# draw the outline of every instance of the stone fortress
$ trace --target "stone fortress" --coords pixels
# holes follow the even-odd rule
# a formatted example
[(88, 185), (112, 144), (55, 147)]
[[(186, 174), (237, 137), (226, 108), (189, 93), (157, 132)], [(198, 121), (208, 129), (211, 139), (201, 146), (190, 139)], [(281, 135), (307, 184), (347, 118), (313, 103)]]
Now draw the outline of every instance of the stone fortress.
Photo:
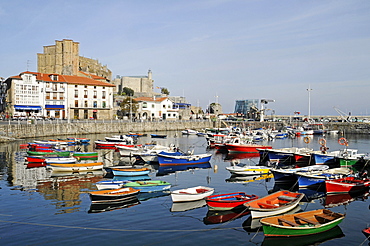
[(112, 72), (105, 66), (102, 65), (96, 60), (80, 56), (79, 55), (79, 43), (72, 40), (67, 39), (63, 39), (62, 41), (55, 40), (55, 45), (44, 46), (44, 53), (37, 53), (37, 59), (38, 65), (37, 69), (39, 73), (46, 73), (50, 74), (52, 73), (64, 75), (83, 76), (87, 76), (87, 74), (95, 75), (104, 78), (108, 81), (110, 81), (112, 76)]

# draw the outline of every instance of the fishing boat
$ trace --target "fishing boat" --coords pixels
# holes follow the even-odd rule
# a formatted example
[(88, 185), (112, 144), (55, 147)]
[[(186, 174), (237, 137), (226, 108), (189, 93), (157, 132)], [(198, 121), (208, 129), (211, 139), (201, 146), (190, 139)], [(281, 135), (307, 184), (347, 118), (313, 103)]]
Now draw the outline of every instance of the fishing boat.
[(129, 137), (125, 135), (116, 135), (109, 137), (105, 137), (105, 140), (109, 142), (119, 142), (127, 144), (132, 144), (134, 143), (134, 139), (131, 137)]
[(80, 160), (97, 160), (98, 158), (98, 152), (72, 152), (72, 156), (77, 159)]
[(155, 192), (169, 190), (171, 187), (171, 183), (165, 181), (159, 180), (152, 180), (148, 181), (137, 181), (129, 182), (124, 185), (124, 187), (129, 187), (140, 190), (140, 192)]
[(336, 157), (339, 162), (340, 166), (346, 167), (351, 166), (359, 165), (364, 164), (364, 157), (367, 155), (365, 154), (358, 153), (358, 150), (356, 149), (346, 149), (348, 148), (340, 150)]
[(370, 239), (370, 227), (368, 227), (364, 229), (363, 228), (362, 232), (366, 237), (369, 241)]
[(240, 163), (235, 165), (227, 167), (226, 168), (231, 174), (242, 175), (255, 175), (266, 174), (270, 172), (270, 168), (266, 166), (254, 166), (247, 164)]
[(337, 179), (350, 174), (350, 170), (347, 168), (333, 168), (326, 170), (322, 171), (310, 172), (295, 172), (294, 174), (297, 178), (299, 187), (301, 188), (305, 188), (323, 185), (325, 185), (325, 180), (332, 179)]
[(51, 169), (54, 172), (81, 172), (88, 171), (99, 170), (103, 169), (103, 163), (101, 162), (97, 162), (95, 163), (83, 163), (63, 164), (47, 164), (47, 169)]
[(214, 188), (207, 187), (203, 186), (197, 186), (193, 187), (182, 189), (171, 191), (171, 197), (173, 202), (186, 202), (200, 200), (204, 198), (213, 194), (214, 190)]
[(129, 181), (125, 180), (103, 180), (95, 183), (96, 186), (98, 190), (109, 189), (117, 189), (121, 188)]
[(229, 153), (259, 153), (259, 150), (257, 149), (272, 149), (272, 146), (269, 146), (257, 144), (249, 142), (242, 141), (241, 138), (234, 138), (231, 142), (223, 144)]
[(247, 202), (258, 198), (258, 196), (254, 195), (255, 194), (249, 195), (244, 192), (233, 192), (235, 193), (230, 193), (214, 195), (209, 196), (205, 198), (209, 210), (228, 210), (237, 209), (243, 207), (243, 204)]
[(134, 189), (130, 187), (127, 187), (119, 189), (103, 190), (93, 191), (89, 193), (92, 203), (109, 203), (126, 201), (137, 198), (136, 196), (140, 191), (136, 189)]
[(74, 140), (79, 142), (83, 144), (86, 144), (90, 142), (90, 139), (86, 138), (77, 138), (69, 137), (66, 139), (70, 140)]
[(325, 185), (327, 194), (328, 193), (347, 193), (363, 191), (364, 190), (370, 186), (370, 179), (362, 179), (350, 176), (351, 177), (346, 177), (337, 179), (325, 180)]
[(143, 148), (141, 146), (129, 145), (116, 145), (116, 147), (118, 150), (121, 157), (129, 157), (133, 156), (133, 152), (137, 152)]
[(148, 168), (134, 168), (125, 166), (119, 167), (121, 166), (114, 166), (116, 167), (111, 167), (111, 169), (114, 175), (117, 176), (137, 176), (146, 175), (150, 173), (150, 169)]
[(345, 217), (345, 215), (340, 213), (336, 213), (326, 209), (319, 209), (317, 210), (297, 213), (295, 214), (288, 214), (270, 217), (266, 218), (262, 218), (260, 221), (263, 227), (263, 232), (266, 237), (283, 237), (302, 236), (316, 234), (324, 232), (329, 230), (340, 224)]
[(141, 148), (137, 151), (133, 151), (132, 154), (136, 159), (137, 160), (141, 160), (148, 163), (153, 162), (158, 162), (158, 156), (157, 154), (163, 151), (166, 152), (172, 153), (175, 152), (176, 148), (172, 145), (169, 146), (159, 145), (156, 144), (151, 146), (146, 146), (142, 148)]
[(299, 205), (299, 202), (304, 198), (304, 194), (300, 193), (292, 192), (286, 190), (282, 190), (253, 200), (242, 204), (251, 211), (252, 218), (259, 218), (276, 215), (288, 212)]
[(313, 166), (309, 166), (298, 168), (271, 168), (271, 172), (273, 173), (275, 182), (284, 182), (297, 181), (297, 176), (293, 175), (297, 172), (304, 172), (308, 173), (312, 172), (328, 170), (330, 166), (324, 165), (311, 165)]
[(213, 155), (211, 153), (199, 154), (185, 153), (177, 151), (175, 152), (165, 152), (163, 151), (157, 154), (158, 158), (158, 162), (160, 166), (164, 166), (183, 165), (194, 165), (208, 163)]

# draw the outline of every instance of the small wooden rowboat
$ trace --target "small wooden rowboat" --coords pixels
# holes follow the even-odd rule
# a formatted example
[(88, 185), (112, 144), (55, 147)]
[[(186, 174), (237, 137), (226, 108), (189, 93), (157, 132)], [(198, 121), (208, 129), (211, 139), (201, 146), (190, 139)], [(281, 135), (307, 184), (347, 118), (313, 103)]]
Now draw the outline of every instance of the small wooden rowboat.
[(68, 151), (57, 151), (53, 150), (53, 151), (46, 152), (34, 151), (27, 151), (27, 154), (33, 156), (55, 156), (66, 157), (70, 156), (70, 152)]
[(125, 188), (108, 190), (105, 190), (93, 191), (89, 193), (92, 203), (110, 203), (126, 201), (132, 199), (137, 199), (136, 195), (140, 192), (139, 190), (128, 187)]
[(124, 187), (131, 187), (135, 189), (139, 189), (141, 193), (142, 192), (156, 192), (160, 191), (169, 190), (171, 186), (171, 183), (165, 181), (157, 180), (151, 180), (149, 181), (139, 181), (129, 182), (124, 185)]
[(341, 223), (345, 216), (344, 214), (336, 213), (326, 209), (319, 209), (312, 211), (304, 212), (293, 214), (287, 214), (265, 218), (261, 219), (260, 221), (263, 227), (264, 235), (267, 237), (281, 237), (302, 236), (315, 234), (323, 232), (331, 229)]
[(171, 192), (171, 197), (173, 202), (188, 202), (193, 201), (200, 200), (214, 193), (214, 188), (207, 187), (203, 186), (195, 186), (197, 187), (192, 187), (184, 189), (175, 190)]
[(370, 186), (370, 179), (361, 179), (353, 177), (346, 177), (342, 178), (329, 180), (325, 180), (326, 192), (329, 193), (348, 193), (361, 191), (365, 189)]
[(98, 162), (94, 163), (83, 163), (63, 164), (49, 164), (47, 165), (47, 169), (51, 169), (54, 172), (75, 172), (86, 171), (99, 170), (103, 169), (103, 163), (101, 162)]
[(251, 218), (259, 218), (263, 217), (272, 216), (288, 212), (299, 205), (299, 203), (303, 198), (305, 194), (292, 192), (286, 190), (282, 190), (268, 195), (264, 197), (252, 200), (252, 201), (242, 204), (251, 211)]
[(206, 202), (209, 209), (210, 210), (228, 210), (237, 209), (244, 206), (242, 205), (247, 202), (258, 198), (258, 196), (254, 195), (255, 194), (249, 195), (243, 192), (234, 192), (236, 193), (231, 193), (214, 195), (206, 197)]
[(123, 167), (125, 166), (121, 167), (116, 166), (111, 168), (112, 171), (115, 176), (136, 176), (147, 175), (150, 173), (150, 169), (146, 168), (139, 168)]
[(95, 184), (98, 189), (98, 190), (109, 189), (117, 189), (121, 188), (128, 182), (130, 182), (127, 180), (103, 180), (95, 183)]
[(80, 160), (97, 160), (98, 158), (98, 152), (72, 152), (72, 156), (77, 159)]
[(58, 158), (53, 157), (47, 158), (47, 156), (44, 160), (45, 163), (48, 164), (69, 164), (76, 163), (77, 160), (75, 158), (67, 157), (56, 157)]

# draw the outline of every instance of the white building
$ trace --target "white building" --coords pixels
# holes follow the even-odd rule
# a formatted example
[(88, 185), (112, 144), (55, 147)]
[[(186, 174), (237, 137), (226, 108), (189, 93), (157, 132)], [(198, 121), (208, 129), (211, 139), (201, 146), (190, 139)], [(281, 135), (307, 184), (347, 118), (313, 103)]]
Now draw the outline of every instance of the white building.
[(134, 99), (132, 99), (139, 103), (139, 107), (137, 112), (138, 114), (138, 118), (146, 120), (148, 119), (151, 120), (159, 120), (157, 119), (166, 120), (174, 120), (178, 119), (179, 115), (179, 113), (178, 115), (179, 110), (178, 108), (174, 108), (174, 103), (167, 97), (158, 97), (160, 98), (152, 97), (139, 97)]
[(8, 92), (8, 97), (7, 101), (10, 106), (10, 114), (15, 117), (20, 116), (27, 116), (25, 117), (37, 116), (49, 118), (72, 119), (87, 119), (91, 118), (98, 119), (112, 119), (113, 111), (113, 91), (114, 85), (104, 81), (104, 78), (82, 74), (84, 76), (73, 76), (54, 74), (48, 74), (32, 72), (27, 71), (15, 76), (9, 78), (11, 86)]

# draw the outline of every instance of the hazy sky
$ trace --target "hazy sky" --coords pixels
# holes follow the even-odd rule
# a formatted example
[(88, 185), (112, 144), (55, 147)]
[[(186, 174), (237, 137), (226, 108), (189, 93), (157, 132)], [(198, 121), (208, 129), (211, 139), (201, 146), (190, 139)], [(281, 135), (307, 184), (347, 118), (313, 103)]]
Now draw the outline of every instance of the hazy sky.
[[(109, 0), (105, 1), (85, 0), (41, 0), (25, 1), (18, 0), (4, 1), (0, 3), (0, 30), (2, 35), (0, 49), (0, 76), (6, 78), (27, 70), (37, 71), (37, 53), (43, 53), (43, 46), (55, 44), (55, 40), (71, 39), (80, 43), (80, 55), (98, 60), (112, 71), (113, 76), (142, 76), (152, 69), (155, 86), (168, 88), (171, 96), (185, 96), (190, 104), (204, 108), (210, 103), (218, 101), (222, 105), (224, 113), (233, 113), (236, 100), (263, 98), (276, 100), (266, 107), (275, 110), (275, 114), (292, 114), (295, 110), (307, 115), (310, 97), (311, 115), (338, 115), (334, 108), (357, 115), (370, 115), (370, 0), (312, 0), (308, 1), (290, 0), (166, 0)], [(313, 91), (308, 93), (309, 86)]]

